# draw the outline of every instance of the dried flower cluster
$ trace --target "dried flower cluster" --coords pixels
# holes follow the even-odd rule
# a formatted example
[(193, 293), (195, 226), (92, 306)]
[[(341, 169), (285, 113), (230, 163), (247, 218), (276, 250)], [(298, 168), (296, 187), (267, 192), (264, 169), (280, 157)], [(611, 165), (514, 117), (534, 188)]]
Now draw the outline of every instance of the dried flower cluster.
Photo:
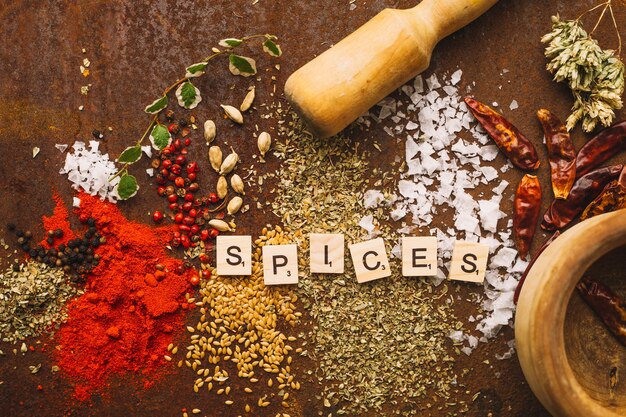
[(550, 61), (546, 67), (554, 75), (554, 79), (559, 82), (566, 82), (572, 90), (575, 100), (571, 113), (567, 120), (567, 127), (570, 131), (580, 120), (584, 131), (591, 132), (599, 123), (604, 126), (609, 126), (615, 117), (614, 110), (621, 109), (623, 105), (621, 97), (624, 91), (624, 66), (615, 51), (602, 49), (594, 38), (583, 29), (581, 20), (563, 20), (557, 15), (552, 17), (552, 31), (542, 37), (541, 41), (547, 44), (545, 55)]

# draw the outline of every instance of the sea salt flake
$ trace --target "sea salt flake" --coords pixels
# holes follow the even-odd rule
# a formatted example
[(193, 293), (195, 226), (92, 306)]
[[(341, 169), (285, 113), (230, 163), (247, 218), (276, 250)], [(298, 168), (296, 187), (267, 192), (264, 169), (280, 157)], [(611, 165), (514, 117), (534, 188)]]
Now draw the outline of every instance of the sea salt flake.
[(375, 226), (373, 222), (373, 215), (367, 215), (363, 217), (359, 223), (359, 226), (366, 230), (369, 234), (370, 233), (375, 230)]
[(491, 258), (490, 268), (504, 268), (508, 269), (512, 267), (514, 261), (517, 256), (517, 252), (515, 249), (504, 247), (499, 250), (495, 256)]
[(489, 145), (481, 147), (479, 153), (483, 160), (487, 161), (491, 161), (495, 159), (498, 154), (499, 150), (496, 145)]
[(510, 110), (514, 110), (518, 108), (519, 106), (517, 101), (516, 100), (512, 100), (512, 101), (509, 106)]
[(81, 200), (79, 198), (75, 197), (73, 197), (73, 207), (77, 207), (76, 208), (80, 207)]
[(461, 80), (462, 75), (462, 71), (461, 69), (457, 69), (450, 77), (450, 83), (453, 85), (457, 85), (460, 80)]
[(55, 144), (55, 148), (59, 150), (61, 153), (65, 152), (65, 151), (68, 147), (68, 145), (66, 144)]
[(141, 146), (141, 149), (143, 153), (145, 153), (148, 158), (151, 158), (152, 156), (152, 147), (149, 145), (145, 145), (147, 146)]
[(490, 166), (481, 166), (480, 169), (487, 183), (490, 182), (495, 179), (498, 178), (499, 175), (498, 171), (494, 168)]
[(431, 76), (426, 79), (427, 88), (430, 90), (433, 90), (441, 87), (441, 85), (436, 74), (434, 72)]
[(374, 208), (378, 206), (381, 202), (385, 200), (383, 193), (378, 190), (373, 190), (373, 189), (365, 192), (363, 199), (365, 209), (366, 208)]

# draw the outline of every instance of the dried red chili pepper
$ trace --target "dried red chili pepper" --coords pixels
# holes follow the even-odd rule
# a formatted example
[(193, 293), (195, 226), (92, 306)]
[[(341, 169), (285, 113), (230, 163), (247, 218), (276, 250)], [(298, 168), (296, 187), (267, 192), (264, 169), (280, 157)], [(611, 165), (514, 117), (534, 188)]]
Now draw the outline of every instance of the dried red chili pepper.
[(618, 180), (611, 181), (604, 189), (601, 194), (588, 205), (581, 215), (581, 220), (583, 220), (601, 214), (610, 212), (621, 209), (626, 208), (626, 166), (622, 171)]
[(619, 152), (626, 150), (626, 120), (625, 120), (603, 130), (590, 140), (579, 150), (576, 160), (576, 168), (577, 176), (580, 177), (601, 164)]
[(577, 285), (577, 288), (582, 298), (601, 319), (606, 326), (617, 339), (621, 343), (626, 347), (626, 306), (620, 297), (613, 292), (609, 287), (589, 277), (583, 277)]
[(501, 150), (515, 166), (523, 170), (533, 170), (539, 167), (540, 163), (536, 150), (530, 141), (512, 124), (500, 114), (485, 104), (469, 97), (465, 97), (464, 101), (476, 119), (487, 132)]
[(557, 230), (540, 248), (528, 264), (517, 285), (514, 295), (514, 303), (517, 304), (522, 287), (527, 276), (530, 270), (538, 258), (545, 249), (560, 235), (560, 231)]
[(567, 199), (555, 199), (550, 206), (544, 216), (541, 227), (546, 230), (551, 230), (560, 229), (566, 226), (600, 193), (604, 186), (618, 176), (624, 166), (620, 165), (613, 165), (615, 166), (603, 167), (590, 172), (578, 179), (573, 186)]
[(544, 132), (551, 170), (551, 177), (552, 187), (555, 198), (560, 199), (566, 199), (576, 179), (576, 155), (572, 141), (566, 127), (557, 116), (546, 109), (541, 109), (536, 113), (542, 125)]
[(542, 190), (538, 178), (533, 175), (526, 174), (522, 179), (516, 191), (514, 202), (514, 207), (513, 226), (515, 237), (515, 241), (520, 257), (525, 261), (529, 252), (532, 241), (535, 234), (541, 203)]

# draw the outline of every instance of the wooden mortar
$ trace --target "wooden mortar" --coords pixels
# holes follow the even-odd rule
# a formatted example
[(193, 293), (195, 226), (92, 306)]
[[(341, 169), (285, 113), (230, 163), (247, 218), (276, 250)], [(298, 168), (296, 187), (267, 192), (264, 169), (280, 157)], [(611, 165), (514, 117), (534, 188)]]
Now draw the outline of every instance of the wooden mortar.
[[(564, 233), (551, 244), (540, 256), (529, 273), (520, 295), (515, 320), (515, 333), (518, 356), (524, 374), (532, 390), (547, 410), (555, 417), (613, 417), (626, 416), (626, 390), (624, 381), (619, 381), (611, 394), (609, 388), (609, 371), (612, 364), (622, 371), (619, 379), (626, 379), (626, 347), (620, 345), (577, 294), (573, 294), (577, 283), (582, 276), (599, 258), (617, 248), (626, 245), (626, 209), (585, 220)], [(621, 278), (616, 284), (624, 288)]]

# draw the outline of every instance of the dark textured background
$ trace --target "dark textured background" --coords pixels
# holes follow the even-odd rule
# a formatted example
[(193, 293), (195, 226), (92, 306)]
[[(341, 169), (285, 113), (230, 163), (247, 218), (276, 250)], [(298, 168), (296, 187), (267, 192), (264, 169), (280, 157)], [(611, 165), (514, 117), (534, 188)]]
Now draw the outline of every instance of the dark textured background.
[[(257, 84), (257, 104), (276, 100), (268, 95), (272, 84), (270, 75), (277, 76), (277, 100), (287, 76), (314, 56), (328, 48), (385, 7), (410, 7), (414, 1), (356, 0), (357, 9), (350, 12), (348, 0), (291, 1), (283, 0), (238, 1), (171, 1), (136, 2), (122, 1), (2, 1), (0, 10), (0, 236), (6, 236), (5, 223), (11, 221), (41, 233), (40, 217), (52, 211), (52, 191), (58, 191), (69, 204), (72, 196), (68, 181), (57, 173), (64, 158), (53, 145), (88, 139), (92, 130), (114, 127), (100, 147), (116, 155), (143, 132), (149, 119), (142, 110), (191, 63), (201, 59), (220, 38), (267, 32), (278, 35), (284, 52), (280, 72), (272, 68), (273, 62), (256, 51), (250, 55), (259, 58), (261, 81), (229, 77), (224, 63), (212, 65), (212, 72), (197, 82), (205, 98), (195, 113), (202, 118), (219, 119), (218, 103), (239, 103), (249, 83)], [(593, 1), (502, 0), (488, 13), (469, 26), (441, 42), (434, 52), (429, 72), (443, 73), (463, 69), (462, 86), (476, 81), (471, 93), (487, 102), (497, 101), (511, 120), (535, 142), (545, 162), (540, 127), (534, 115), (537, 108), (548, 107), (564, 118), (572, 101), (566, 88), (552, 82), (546, 71), (539, 38), (550, 29), (550, 15), (557, 12), (570, 19), (597, 3)], [(182, 407), (203, 409), (206, 416), (238, 415), (230, 408), (223, 411), (215, 395), (193, 396), (191, 372), (171, 373), (147, 391), (127, 379), (113, 381), (107, 398), (96, 397), (92, 406), (72, 404), (67, 394), (68, 384), (59, 375), (50, 374), (50, 361), (44, 352), (14, 357), (11, 346), (0, 345), (7, 356), (0, 358), (0, 416), (59, 416), (63, 414), (109, 416), (179, 416)], [(470, 368), (470, 373), (462, 379), (468, 393), (463, 399), (467, 400), (479, 393), (468, 414), (479, 416), (547, 416), (525, 383), (516, 358), (497, 362), (494, 354), (504, 352), (513, 332), (506, 328), (495, 342), (480, 345), (470, 357), (459, 356), (456, 369)], [(143, 190), (131, 202), (118, 204), (130, 219), (149, 223), (148, 211), (165, 208), (143, 171), (149, 162), (144, 159), (135, 170)], [(218, 120), (219, 137), (236, 143), (241, 156), (256, 146), (250, 138), (250, 124), (240, 128)], [(298, 407), (287, 411), (293, 415), (316, 416), (323, 406), (315, 398), (318, 387), (307, 383), (297, 397)], [(263, 224), (277, 221), (271, 214), (254, 210), (240, 219), (241, 230), (257, 233)], [(366, 134), (355, 129), (352, 136), (370, 148), (374, 140), (384, 145), (390, 138), (376, 125)], [(596, 33), (604, 47), (616, 47), (617, 41), (608, 20)], [(371, 165), (383, 167), (404, 151), (391, 142), (386, 152)], [(261, 120), (256, 114), (247, 118), (270, 132), (275, 128), (271, 120)], [(84, 56), (91, 60), (91, 75), (85, 79), (78, 70)], [(502, 176), (510, 182), (509, 193), (522, 175), (513, 169)], [(544, 206), (549, 202), (547, 168), (539, 174), (545, 189)], [(458, 307), (461, 319), (475, 313), (475, 304)], [(616, 6), (618, 24), (626, 24), (625, 6)], [(27, 366), (41, 362), (45, 363), (38, 375), (30, 375)], [(206, 167), (200, 141), (191, 150)], [(577, 149), (585, 137), (578, 128), (573, 135)], [(87, 97), (80, 95), (80, 85), (93, 84)], [(515, 98), (521, 107), (512, 113), (507, 106)], [(623, 266), (622, 256), (612, 256), (612, 265)], [(36, 159), (31, 156), (33, 145), (42, 148)], [(469, 288), (459, 283), (462, 296)], [(259, 415), (274, 415), (278, 410), (271, 410)], [(11, 261), (2, 255), (2, 266)], [(510, 212), (510, 202), (505, 203), (504, 210)]]

